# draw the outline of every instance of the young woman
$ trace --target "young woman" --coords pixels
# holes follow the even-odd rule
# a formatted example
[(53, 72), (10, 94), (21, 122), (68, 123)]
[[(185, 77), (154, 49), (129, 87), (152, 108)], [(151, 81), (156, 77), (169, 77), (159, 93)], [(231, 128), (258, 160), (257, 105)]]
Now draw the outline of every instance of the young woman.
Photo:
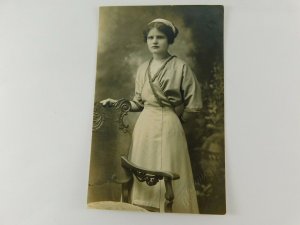
[[(188, 213), (199, 213), (191, 166), (185, 134), (181, 123), (185, 121), (189, 113), (194, 112), (199, 112), (202, 106), (200, 86), (194, 74), (188, 65), (183, 61), (172, 55), (168, 51), (169, 45), (173, 43), (178, 33), (178, 29), (170, 21), (163, 19), (155, 19), (148, 24), (144, 32), (144, 38), (150, 52), (152, 54), (152, 58), (140, 65), (137, 71), (135, 87), (135, 95), (131, 103), (131, 111), (142, 111), (135, 125), (132, 137), (132, 141), (129, 159), (134, 163), (148, 169), (170, 171), (180, 175), (180, 179), (173, 182), (173, 187), (175, 198), (173, 204), (173, 212)], [(164, 210), (164, 196), (165, 190), (164, 183), (160, 182), (155, 186), (149, 187), (144, 183), (134, 182), (131, 195), (131, 202), (136, 205), (152, 208), (159, 208), (161, 212)], [(107, 99), (102, 101), (103, 105), (114, 103), (117, 100)]]

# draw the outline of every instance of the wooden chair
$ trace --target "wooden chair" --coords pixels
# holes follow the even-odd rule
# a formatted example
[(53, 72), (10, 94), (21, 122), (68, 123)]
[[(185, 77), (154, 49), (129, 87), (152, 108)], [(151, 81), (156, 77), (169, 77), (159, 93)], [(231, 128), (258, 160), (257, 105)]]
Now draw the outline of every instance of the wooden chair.
[[(153, 186), (160, 182), (164, 182), (166, 191), (165, 194), (164, 212), (172, 212), (172, 206), (174, 198), (175, 198), (172, 186), (172, 181), (180, 178), (179, 175), (171, 172), (150, 170), (142, 167), (131, 162), (126, 156), (128, 152), (130, 140), (127, 146), (121, 145), (117, 145), (117, 149), (111, 146), (115, 144), (111, 141), (109, 146), (115, 154), (113, 159), (108, 159), (108, 164), (114, 165), (113, 169), (108, 170), (99, 167), (95, 168), (91, 166), (90, 171), (89, 194), (89, 202), (105, 200), (108, 201), (115, 201), (117, 198), (111, 199), (106, 197), (115, 195), (109, 193), (102, 197), (101, 188), (101, 184), (95, 191), (94, 187), (98, 185), (93, 181), (97, 180), (103, 181), (97, 183), (103, 183), (110, 188), (105, 189), (105, 193), (110, 192), (116, 192), (121, 194), (120, 198), (123, 202), (130, 203), (130, 193), (132, 186), (134, 175), (137, 181), (144, 182), (149, 186)], [(112, 132), (112, 136), (116, 138), (120, 138), (122, 133), (128, 135), (129, 129), (129, 125), (124, 124), (124, 119), (130, 110), (130, 102), (124, 99), (120, 99), (118, 102), (109, 107), (104, 107), (99, 103), (95, 103), (94, 112), (93, 135), (94, 140), (96, 133), (102, 130), (102, 136), (108, 132)], [(96, 158), (101, 158), (106, 157), (104, 151), (101, 156), (97, 156), (97, 146), (93, 145), (92, 149), (91, 162), (93, 157), (93, 152)], [(98, 170), (106, 170), (109, 174), (105, 176)], [(105, 136), (102, 142), (106, 140), (110, 137)], [(159, 209), (154, 210), (150, 208), (150, 211), (159, 211)], [(116, 124), (118, 124), (118, 130), (117, 132)], [(121, 185), (117, 188), (115, 184)], [(114, 129), (114, 132), (110, 131)], [(117, 139), (113, 141), (117, 142)], [(95, 173), (97, 178), (95, 179)], [(146, 206), (145, 208), (149, 210)]]
[(122, 196), (124, 200), (122, 201), (127, 202), (129, 202), (130, 191), (133, 178), (133, 174), (136, 177), (139, 182), (146, 182), (147, 186), (152, 186), (156, 185), (159, 181), (163, 180), (165, 184), (165, 190), (166, 188), (165, 196), (164, 211), (167, 212), (172, 212), (172, 206), (174, 198), (174, 194), (172, 185), (172, 181), (181, 178), (177, 174), (169, 172), (151, 170), (138, 166), (131, 162), (124, 156), (121, 157), (121, 162), (122, 166), (127, 172), (129, 174), (130, 180), (124, 183), (122, 183)]

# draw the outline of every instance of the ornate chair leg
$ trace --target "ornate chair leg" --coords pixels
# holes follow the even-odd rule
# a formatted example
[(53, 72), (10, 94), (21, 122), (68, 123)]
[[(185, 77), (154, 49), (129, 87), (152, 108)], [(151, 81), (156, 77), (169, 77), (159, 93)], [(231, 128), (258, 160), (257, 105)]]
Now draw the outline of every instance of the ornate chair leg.
[(124, 183), (123, 185), (122, 183), (122, 202), (124, 202), (128, 203), (129, 201), (129, 194), (128, 183)]
[(122, 202), (124, 202), (129, 203), (130, 195), (130, 191), (132, 187), (132, 183), (133, 179), (131, 179), (131, 180), (125, 183), (122, 183)]
[(165, 196), (165, 212), (172, 212), (172, 207), (174, 198), (174, 194), (172, 186), (172, 180), (166, 179), (164, 179), (166, 191)]

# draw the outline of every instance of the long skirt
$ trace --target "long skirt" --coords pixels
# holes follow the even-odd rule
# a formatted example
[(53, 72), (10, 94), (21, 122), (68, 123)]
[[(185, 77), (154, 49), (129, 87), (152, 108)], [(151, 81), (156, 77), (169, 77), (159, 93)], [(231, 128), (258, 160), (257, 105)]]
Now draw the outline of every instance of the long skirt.
[[(179, 119), (172, 108), (166, 107), (145, 106), (136, 123), (133, 133), (131, 151), (129, 157), (132, 162), (147, 169), (169, 171), (179, 174), (180, 179), (173, 181), (173, 189), (175, 197), (173, 203), (173, 212), (184, 213), (199, 213), (195, 188), (185, 134)], [(160, 208), (160, 212), (164, 212), (165, 189), (163, 180), (154, 186), (147, 186), (147, 184), (139, 182), (135, 179), (131, 194), (131, 202), (137, 205), (156, 208)]]

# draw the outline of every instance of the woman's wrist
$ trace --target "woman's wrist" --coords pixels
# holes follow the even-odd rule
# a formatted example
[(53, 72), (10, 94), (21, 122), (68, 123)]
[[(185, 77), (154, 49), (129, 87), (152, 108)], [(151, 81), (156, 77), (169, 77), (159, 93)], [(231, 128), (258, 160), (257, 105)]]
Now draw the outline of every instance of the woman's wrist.
[(142, 110), (140, 106), (134, 101), (129, 101), (131, 106), (131, 107), (130, 111), (133, 112), (138, 112)]

